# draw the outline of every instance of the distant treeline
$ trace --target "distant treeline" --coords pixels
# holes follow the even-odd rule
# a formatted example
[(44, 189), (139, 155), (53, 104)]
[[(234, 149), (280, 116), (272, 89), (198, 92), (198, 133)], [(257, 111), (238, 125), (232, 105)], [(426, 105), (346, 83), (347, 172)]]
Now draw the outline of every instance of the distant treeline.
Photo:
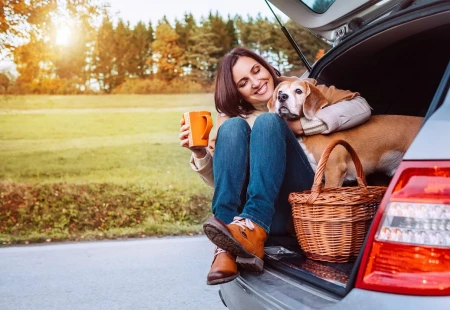
[[(16, 79), (6, 72), (0, 73), (0, 93), (21, 94), (134, 93), (138, 94), (159, 93), (179, 93), (212, 91), (218, 63), (223, 55), (236, 46), (245, 46), (259, 53), (284, 74), (300, 74), (304, 69), (302, 63), (275, 20), (259, 16), (245, 18), (238, 16), (224, 18), (218, 13), (212, 13), (198, 21), (191, 13), (186, 14), (183, 19), (170, 23), (165, 16), (155, 25), (139, 22), (133, 27), (121, 20), (114, 26), (107, 9), (95, 6), (91, 1), (67, 0), (64, 9), (66, 20), (70, 20), (72, 25), (68, 45), (58, 45), (56, 39), (58, 32), (55, 22), (48, 17), (49, 13), (61, 14), (61, 7), (49, 5), (53, 2), (41, 0), (48, 6), (41, 6), (28, 15), (21, 12), (20, 8), (7, 10), (0, 22), (0, 46), (7, 50), (17, 69), (19, 75)], [(303, 50), (310, 62), (314, 62), (329, 46), (293, 22), (287, 21), (286, 26)], [(28, 21), (31, 26), (27, 32), (23, 33), (24, 28), (12, 24), (3, 29), (8, 15), (15, 14), (34, 17)]]

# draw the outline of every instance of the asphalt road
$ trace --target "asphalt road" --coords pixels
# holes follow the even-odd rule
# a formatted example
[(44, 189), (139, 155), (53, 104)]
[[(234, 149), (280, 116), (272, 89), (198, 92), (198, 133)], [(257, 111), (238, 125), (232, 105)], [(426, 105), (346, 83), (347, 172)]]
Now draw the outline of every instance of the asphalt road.
[(57, 309), (61, 310), (84, 309), (197, 309), (226, 309), (220, 300), (217, 286), (206, 286), (206, 277), (213, 255), (213, 246), (204, 236), (138, 239), (122, 241), (112, 241), (35, 245), (0, 248), (0, 309), (7, 310)]

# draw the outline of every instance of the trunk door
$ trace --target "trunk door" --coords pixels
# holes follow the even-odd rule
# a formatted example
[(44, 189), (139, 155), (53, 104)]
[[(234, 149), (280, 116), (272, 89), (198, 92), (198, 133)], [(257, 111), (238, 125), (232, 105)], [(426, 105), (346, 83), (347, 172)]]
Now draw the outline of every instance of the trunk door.
[(305, 0), (270, 0), (270, 2), (295, 22), (307, 28), (316, 35), (331, 44), (336, 45), (344, 36), (361, 28), (379, 19), (387, 16), (410, 5), (414, 1), (396, 0)]

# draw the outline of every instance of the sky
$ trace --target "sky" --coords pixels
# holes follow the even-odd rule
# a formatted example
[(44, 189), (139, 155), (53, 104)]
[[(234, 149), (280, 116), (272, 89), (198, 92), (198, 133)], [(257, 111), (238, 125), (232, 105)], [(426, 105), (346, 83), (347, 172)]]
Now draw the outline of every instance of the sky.
[[(248, 15), (256, 17), (259, 12), (264, 17), (272, 18), (273, 16), (265, 1), (263, 0), (171, 0), (104, 0), (110, 4), (110, 10), (112, 14), (117, 13), (114, 18), (120, 18), (126, 21), (129, 21), (132, 26), (139, 21), (147, 22), (151, 21), (154, 26), (165, 14), (171, 24), (177, 18), (182, 19), (185, 12), (189, 12), (193, 14), (196, 20), (199, 21), (201, 16), (207, 16), (210, 11), (214, 12), (218, 11), (222, 17), (227, 17), (229, 13), (232, 16), (238, 14), (244, 17)], [(272, 5), (272, 7), (278, 16), (286, 20), (284, 15)]]

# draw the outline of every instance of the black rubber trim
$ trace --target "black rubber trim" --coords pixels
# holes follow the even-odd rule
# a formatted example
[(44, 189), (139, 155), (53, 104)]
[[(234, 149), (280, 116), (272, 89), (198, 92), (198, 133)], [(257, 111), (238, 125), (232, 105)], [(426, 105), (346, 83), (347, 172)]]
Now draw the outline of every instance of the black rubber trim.
[(304, 272), (290, 268), (269, 257), (265, 257), (264, 262), (274, 269), (281, 272), (285, 275), (289, 276), (296, 280), (301, 280), (308, 283), (313, 285), (315, 288), (324, 290), (328, 293), (331, 293), (335, 294), (337, 298), (341, 298), (345, 296), (347, 291), (346, 288), (340, 287), (338, 286)]
[[(306, 282), (318, 289), (328, 293), (333, 293), (335, 298), (340, 298), (345, 296), (349, 282), (347, 282), (346, 287), (341, 286), (315, 276), (312, 272), (298, 268), (292, 268), (282, 260), (275, 259), (268, 255), (265, 255), (264, 260), (266, 265), (298, 281)], [(281, 246), (303, 256), (304, 256), (302, 251), (295, 236), (274, 237), (270, 236), (265, 245), (266, 246)], [(341, 269), (340, 272), (344, 272), (342, 269), (343, 265), (338, 263), (322, 263), (336, 270)], [(351, 272), (345, 272), (349, 277), (353, 272), (353, 268)]]
[(399, 3), (399, 5), (391, 12), (393, 13), (401, 11), (405, 9), (411, 5), (414, 1), (415, 0), (403, 0), (403, 1)]
[(226, 308), (228, 308), (224, 299), (223, 298), (221, 290), (219, 289), (218, 293), (221, 300), (223, 304)]

